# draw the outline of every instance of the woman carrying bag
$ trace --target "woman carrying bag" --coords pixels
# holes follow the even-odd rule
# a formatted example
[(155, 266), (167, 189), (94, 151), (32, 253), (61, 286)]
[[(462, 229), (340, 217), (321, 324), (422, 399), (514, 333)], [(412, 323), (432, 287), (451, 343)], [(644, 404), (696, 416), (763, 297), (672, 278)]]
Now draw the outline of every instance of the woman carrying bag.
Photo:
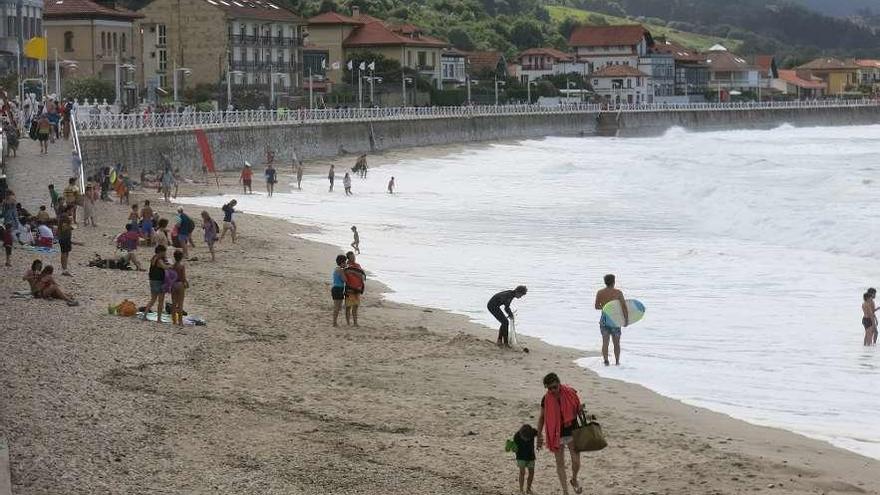
[[(579, 413), (584, 409), (575, 389), (566, 385), (562, 385), (556, 373), (549, 373), (543, 378), (543, 383), (547, 391), (541, 401), (541, 411), (537, 426), (539, 432), (544, 431), (543, 435), (539, 433), (536, 446), (539, 451), (544, 446), (546, 438), (546, 446), (555, 456), (558, 477), (565, 495), (569, 495), (568, 484), (570, 483), (577, 495), (583, 492), (578, 480), (578, 474), (580, 467), (580, 454), (576, 449), (573, 439), (574, 431), (578, 426), (577, 420)], [(570, 451), (572, 470), (571, 478), (567, 481), (564, 450)]]

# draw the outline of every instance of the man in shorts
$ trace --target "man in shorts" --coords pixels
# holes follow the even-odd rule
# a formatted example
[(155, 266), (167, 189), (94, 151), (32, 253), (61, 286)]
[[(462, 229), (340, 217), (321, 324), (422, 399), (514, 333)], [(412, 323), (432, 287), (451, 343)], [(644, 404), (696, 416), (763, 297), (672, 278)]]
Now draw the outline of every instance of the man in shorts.
[(184, 211), (182, 207), (179, 207), (177, 211), (180, 219), (178, 229), (178, 241), (183, 252), (185, 258), (189, 259), (188, 250), (188, 246), (190, 241), (190, 237), (195, 228), (195, 224), (191, 217), (188, 216)]
[[(621, 327), (614, 326), (614, 322), (610, 321), (604, 313), (601, 313), (599, 325), (603, 341), (602, 351), (604, 363), (607, 367), (610, 363), (608, 357), (609, 339), (613, 340), (616, 366), (620, 364), (620, 347)], [(624, 318), (624, 326), (628, 326), (628, 313), (623, 292), (615, 288), (615, 276), (612, 274), (606, 274), (604, 278), (605, 287), (599, 290), (596, 295), (595, 304), (595, 309), (602, 311), (602, 308), (609, 302), (616, 300), (620, 301)]]

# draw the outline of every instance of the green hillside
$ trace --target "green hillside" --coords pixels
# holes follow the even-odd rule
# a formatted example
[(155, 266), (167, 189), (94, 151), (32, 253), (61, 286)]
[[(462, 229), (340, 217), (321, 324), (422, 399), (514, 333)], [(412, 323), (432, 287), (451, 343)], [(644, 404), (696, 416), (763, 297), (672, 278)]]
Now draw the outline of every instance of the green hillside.
[[(583, 24), (594, 24), (598, 23), (612, 25), (641, 23), (655, 36), (664, 36), (672, 41), (693, 49), (705, 50), (716, 44), (722, 44), (731, 51), (735, 51), (742, 45), (742, 40), (728, 38), (716, 37), (678, 30), (668, 27), (664, 24), (659, 24), (644, 20), (621, 17), (563, 6), (547, 5), (547, 9), (553, 22), (561, 23), (567, 19), (573, 19)], [(603, 20), (597, 22), (598, 18)]]

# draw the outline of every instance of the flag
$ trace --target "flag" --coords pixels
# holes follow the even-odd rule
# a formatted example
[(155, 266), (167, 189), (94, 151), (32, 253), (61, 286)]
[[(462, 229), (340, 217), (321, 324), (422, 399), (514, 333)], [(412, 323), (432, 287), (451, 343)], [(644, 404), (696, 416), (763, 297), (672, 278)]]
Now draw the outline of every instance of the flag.
[(321, 69), (324, 70), (326, 69), (326, 60), (327, 59), (323, 58), (321, 60)]
[(374, 71), (375, 69), (375, 61), (372, 61), (368, 66), (368, 68), (371, 70), (369, 71)]
[(331, 64), (331, 68), (334, 70), (339, 70), (340, 68), (340, 62), (336, 61), (338, 62), (334, 62)]
[(366, 64), (365, 62), (361, 62), (359, 66), (359, 70), (364, 72)]
[(347, 64), (347, 67), (349, 71), (352, 71), (353, 69), (353, 61), (351, 60), (349, 60)]
[(41, 60), (47, 60), (48, 56), (48, 47), (46, 38), (42, 37), (33, 37), (24, 44), (23, 52), (26, 57)]

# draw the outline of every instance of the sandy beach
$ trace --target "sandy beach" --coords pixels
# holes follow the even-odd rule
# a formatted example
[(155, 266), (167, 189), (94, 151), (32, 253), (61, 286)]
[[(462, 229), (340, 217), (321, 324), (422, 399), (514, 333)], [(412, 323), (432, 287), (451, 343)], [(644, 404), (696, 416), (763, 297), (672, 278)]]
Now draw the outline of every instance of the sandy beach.
[[(517, 492), (516, 467), (503, 445), (523, 423), (536, 424), (544, 374), (553, 371), (577, 390), (604, 427), (610, 447), (584, 456), (581, 483), (589, 494), (829, 494), (880, 493), (880, 462), (785, 431), (759, 427), (659, 396), (641, 387), (600, 378), (573, 363), (585, 353), (524, 338), (530, 354), (499, 350), (494, 344), (494, 331), (443, 311), (385, 302), (379, 281), (369, 280), (359, 328), (331, 327), (330, 274), (337, 248), (297, 238), (306, 228), (275, 219), (244, 214), (237, 216), (240, 238), (235, 245), (227, 239), (217, 245), (217, 261), (212, 263), (198, 229), (193, 261), (188, 264), (187, 312), (207, 319), (207, 327), (178, 327), (107, 315), (107, 306), (128, 298), (140, 306), (149, 300), (146, 273), (86, 267), (94, 252), (106, 257), (114, 253), (113, 239), (121, 232), (129, 209), (117, 203), (101, 203), (97, 212), (98, 228), (80, 227), (75, 231), (70, 277), (56, 277), (82, 304), (71, 309), (62, 302), (8, 298), (13, 291), (27, 288), (20, 277), (35, 256), (19, 248), (13, 252), (13, 268), (2, 268), (0, 314), (0, 434), (9, 441), (14, 494), (118, 494), (211, 493), (260, 494), (504, 494)], [(28, 209), (35, 211), (49, 181), (60, 184), (67, 170), (67, 148), (55, 147), (49, 159), (37, 158), (34, 143), (27, 141), (10, 168), (11, 186)], [(560, 493), (551, 454), (538, 453), (535, 493)], [(156, 191), (138, 189), (131, 200), (150, 199), (164, 217), (171, 217), (177, 204), (163, 204)], [(180, 194), (215, 194), (217, 186), (185, 185)], [(222, 190), (241, 192), (229, 175)], [(42, 168), (26, 161), (46, 160), (56, 164)], [(308, 171), (326, 174), (324, 161)], [(148, 261), (150, 248), (139, 249), (140, 259)], [(259, 172), (254, 189), (265, 190)], [(372, 167), (394, 157), (375, 157)], [(58, 255), (41, 257), (58, 266)], [(185, 207), (194, 219), (202, 209)], [(223, 220), (219, 210), (208, 210), (215, 219)]]

